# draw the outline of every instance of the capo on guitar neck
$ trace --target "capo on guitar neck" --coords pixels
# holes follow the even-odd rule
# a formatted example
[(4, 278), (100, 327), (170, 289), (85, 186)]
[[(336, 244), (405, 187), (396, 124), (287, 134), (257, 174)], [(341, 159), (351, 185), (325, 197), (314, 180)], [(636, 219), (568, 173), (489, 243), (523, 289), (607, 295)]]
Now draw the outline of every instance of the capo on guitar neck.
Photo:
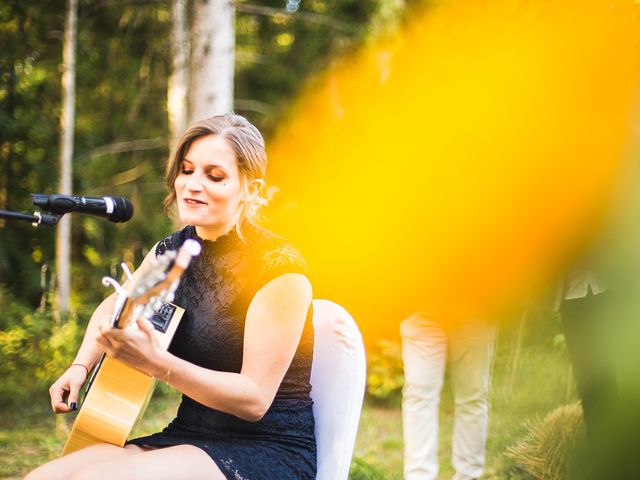
[(119, 282), (111, 277), (107, 276), (106, 276), (102, 278), (102, 283), (105, 287), (109, 287), (109, 286), (113, 287), (116, 292), (119, 296), (122, 295), (126, 295), (127, 293), (124, 289), (119, 283)]
[(133, 281), (133, 277), (132, 273), (125, 262), (121, 262), (121, 267), (126, 276), (129, 281)]

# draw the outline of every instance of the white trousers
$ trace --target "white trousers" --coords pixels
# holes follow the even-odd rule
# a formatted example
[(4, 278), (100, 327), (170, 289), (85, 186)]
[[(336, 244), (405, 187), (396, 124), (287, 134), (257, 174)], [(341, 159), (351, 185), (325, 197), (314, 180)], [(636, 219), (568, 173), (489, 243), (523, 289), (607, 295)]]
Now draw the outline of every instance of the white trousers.
[(452, 446), (452, 465), (456, 472), (454, 479), (465, 480), (479, 477), (484, 470), (489, 411), (488, 395), (495, 340), (496, 327), (486, 322), (477, 320), (459, 322), (455, 325), (446, 326), (419, 314), (415, 314), (402, 321), (400, 328), (405, 374), (405, 385), (403, 391), (404, 480), (435, 480), (438, 476), (438, 421), (440, 397), (447, 361), (454, 398), (454, 420)]

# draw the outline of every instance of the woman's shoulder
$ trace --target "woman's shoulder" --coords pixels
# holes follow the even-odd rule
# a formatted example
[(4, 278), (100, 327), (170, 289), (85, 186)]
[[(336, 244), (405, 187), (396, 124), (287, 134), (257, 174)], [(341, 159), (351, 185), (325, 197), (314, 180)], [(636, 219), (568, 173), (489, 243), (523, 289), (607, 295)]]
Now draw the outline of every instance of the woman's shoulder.
[(307, 274), (307, 264), (305, 258), (297, 247), (288, 239), (262, 226), (256, 225), (252, 225), (248, 230), (248, 239), (254, 251), (254, 257), (261, 262), (261, 269), (265, 272), (271, 272), (272, 275), (278, 271)]

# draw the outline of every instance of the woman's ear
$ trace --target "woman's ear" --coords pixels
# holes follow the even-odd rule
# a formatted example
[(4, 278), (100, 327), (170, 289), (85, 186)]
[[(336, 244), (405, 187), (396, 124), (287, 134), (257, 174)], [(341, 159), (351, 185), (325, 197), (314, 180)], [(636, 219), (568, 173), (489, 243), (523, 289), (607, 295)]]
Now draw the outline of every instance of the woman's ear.
[(246, 191), (247, 193), (247, 201), (252, 202), (259, 197), (265, 185), (264, 180), (260, 179), (254, 179), (248, 182)]

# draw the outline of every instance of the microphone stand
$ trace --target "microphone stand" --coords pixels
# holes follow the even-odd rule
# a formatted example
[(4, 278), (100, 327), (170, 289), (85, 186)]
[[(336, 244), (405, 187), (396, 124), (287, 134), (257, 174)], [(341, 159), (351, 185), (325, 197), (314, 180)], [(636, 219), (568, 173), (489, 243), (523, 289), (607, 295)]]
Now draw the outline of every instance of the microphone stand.
[(17, 220), (21, 220), (30, 221), (35, 228), (41, 225), (52, 226), (56, 225), (62, 216), (63, 215), (58, 215), (42, 213), (36, 210), (33, 215), (10, 211), (4, 210), (0, 210), (0, 218), (7, 218)]

